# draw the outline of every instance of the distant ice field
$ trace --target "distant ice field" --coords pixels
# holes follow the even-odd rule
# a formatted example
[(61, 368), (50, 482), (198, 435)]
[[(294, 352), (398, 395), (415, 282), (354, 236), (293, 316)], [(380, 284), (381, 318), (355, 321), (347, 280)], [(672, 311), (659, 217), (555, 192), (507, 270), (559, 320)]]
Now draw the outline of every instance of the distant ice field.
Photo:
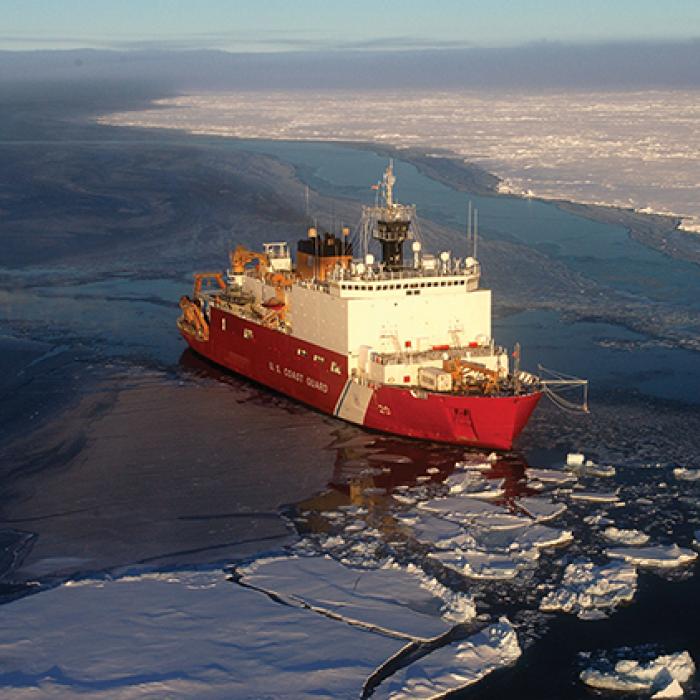
[(194, 133), (248, 138), (353, 141), (386, 143), (395, 146), (447, 149), (503, 178), (500, 187), (503, 192), (596, 204), (611, 205), (679, 216), (685, 230), (700, 232), (700, 90), (666, 90), (631, 92), (437, 92), (346, 92), (272, 92), (204, 93), (157, 100), (151, 109), (110, 114), (99, 118), (102, 123), (125, 126), (179, 129)]

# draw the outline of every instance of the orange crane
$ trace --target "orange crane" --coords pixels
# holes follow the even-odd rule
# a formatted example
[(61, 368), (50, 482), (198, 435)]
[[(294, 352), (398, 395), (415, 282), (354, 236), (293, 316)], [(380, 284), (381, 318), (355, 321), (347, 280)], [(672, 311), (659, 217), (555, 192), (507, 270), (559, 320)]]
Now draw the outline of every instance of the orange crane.
[(256, 261), (258, 265), (262, 270), (263, 275), (269, 268), (270, 263), (268, 255), (251, 250), (242, 245), (238, 245), (230, 254), (231, 269), (234, 275), (239, 275), (244, 274), (246, 265), (252, 262)]
[[(483, 383), (483, 392), (489, 394), (496, 390), (500, 376), (498, 372), (490, 369), (481, 364), (467, 361), (459, 358), (453, 358), (443, 361), (443, 370), (452, 374), (453, 386), (458, 387), (470, 384), (466, 376), (470, 371), (481, 375), (486, 379)], [(482, 382), (473, 382), (480, 384)]]
[(196, 301), (192, 301), (188, 296), (182, 296), (180, 300), (179, 305), (183, 313), (182, 317), (178, 320), (178, 324), (183, 330), (191, 335), (195, 335), (198, 339), (206, 341), (209, 337), (209, 326), (205, 318), (201, 308)]

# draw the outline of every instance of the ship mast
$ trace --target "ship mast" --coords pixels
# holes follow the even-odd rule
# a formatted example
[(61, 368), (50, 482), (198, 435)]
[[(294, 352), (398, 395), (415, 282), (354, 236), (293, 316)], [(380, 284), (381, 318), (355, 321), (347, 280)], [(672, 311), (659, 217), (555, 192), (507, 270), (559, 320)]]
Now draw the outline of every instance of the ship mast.
[(393, 158), (384, 172), (379, 190), (380, 196), (374, 206), (363, 206), (363, 237), (366, 247), (371, 237), (381, 245), (382, 255), (381, 263), (387, 271), (398, 271), (404, 268), (403, 251), (403, 244), (406, 240), (414, 237), (412, 230), (412, 223), (415, 218), (415, 206), (399, 204), (394, 198), (394, 186), (397, 180), (393, 172)]

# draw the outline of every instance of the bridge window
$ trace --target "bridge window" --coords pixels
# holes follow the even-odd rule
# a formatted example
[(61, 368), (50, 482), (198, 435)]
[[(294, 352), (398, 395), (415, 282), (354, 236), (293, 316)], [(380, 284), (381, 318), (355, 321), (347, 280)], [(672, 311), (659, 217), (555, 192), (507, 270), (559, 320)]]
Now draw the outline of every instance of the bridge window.
[(307, 350), (303, 348), (298, 348), (297, 351), (297, 355), (301, 357), (306, 357), (307, 355)]
[(253, 338), (254, 334), (252, 329), (246, 328), (247, 329), (243, 329), (243, 338), (248, 340)]
[(322, 356), (314, 354), (313, 359), (316, 362), (322, 363), (325, 362), (325, 358)]
[(333, 362), (335, 361), (331, 362), (330, 371), (336, 374), (340, 375), (341, 373), (341, 369), (339, 365), (335, 362)]

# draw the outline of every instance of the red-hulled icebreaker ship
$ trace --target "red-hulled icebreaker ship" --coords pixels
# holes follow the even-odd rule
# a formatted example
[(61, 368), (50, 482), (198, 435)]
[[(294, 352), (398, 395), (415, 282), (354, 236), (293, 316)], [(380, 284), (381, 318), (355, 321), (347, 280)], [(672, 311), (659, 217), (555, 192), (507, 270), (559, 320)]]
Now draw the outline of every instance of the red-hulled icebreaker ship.
[[(544, 393), (551, 393), (553, 384), (570, 385), (568, 378), (543, 379), (519, 370), (518, 349), (511, 372), (508, 352), (494, 343), (491, 334), (491, 290), (479, 289), (480, 267), (474, 256), (458, 261), (445, 251), (436, 256), (424, 252), (416, 234), (415, 208), (393, 201), (394, 171), (390, 164), (381, 181), (375, 206), (364, 207), (360, 237), (365, 256), (355, 260), (347, 226), (338, 236), (308, 228), (308, 237), (298, 242), (294, 265), (287, 243), (266, 243), (261, 253), (238, 246), (231, 254), (231, 266), (227, 273), (196, 273), (193, 297), (182, 297), (178, 328), (192, 349), (213, 362), (336, 417), (377, 431), (443, 442), (509, 450)], [(405, 261), (403, 247), (406, 240), (412, 240), (412, 258)], [(381, 248), (381, 262), (368, 252), (370, 245)]]

